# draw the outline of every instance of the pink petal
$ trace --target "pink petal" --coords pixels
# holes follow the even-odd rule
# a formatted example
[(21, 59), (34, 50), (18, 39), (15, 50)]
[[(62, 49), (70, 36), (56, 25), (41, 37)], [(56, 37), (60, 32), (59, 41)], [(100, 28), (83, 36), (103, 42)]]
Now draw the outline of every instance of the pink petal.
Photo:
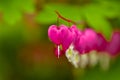
[(107, 52), (111, 53), (109, 54), (112, 55), (117, 55), (119, 53), (120, 49), (120, 33), (116, 32), (114, 32), (112, 38), (112, 39), (109, 43), (107, 48)]
[(48, 36), (52, 42), (56, 44), (60, 44), (59, 35), (59, 31), (56, 25), (51, 25), (48, 30)]
[(99, 33), (97, 36), (98, 36), (97, 39), (97, 43), (96, 50), (99, 51), (105, 51), (108, 44), (108, 43), (102, 35), (102, 34)]

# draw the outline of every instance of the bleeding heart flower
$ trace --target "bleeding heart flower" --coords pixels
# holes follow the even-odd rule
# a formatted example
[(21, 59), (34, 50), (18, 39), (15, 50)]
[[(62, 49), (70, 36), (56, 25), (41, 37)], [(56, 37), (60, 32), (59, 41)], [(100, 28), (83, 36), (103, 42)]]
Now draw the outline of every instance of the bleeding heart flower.
[(62, 31), (62, 29), (60, 35), (61, 36), (59, 36), (61, 40), (61, 44), (64, 51), (66, 51), (69, 47), (73, 41), (75, 36), (74, 30), (73, 32), (71, 29), (72, 28), (68, 28)]
[(120, 51), (120, 33), (118, 32), (114, 32), (112, 36), (112, 38), (107, 47), (106, 51), (109, 53), (110, 53), (110, 55), (114, 56), (118, 54)]
[(75, 49), (79, 51), (81, 53), (79, 54), (88, 53), (90, 51), (95, 49), (96, 47), (96, 45), (97, 41), (96, 43), (97, 38), (97, 34), (95, 33), (96, 32), (91, 29), (87, 29), (80, 35), (78, 35), (78, 37), (74, 45), (75, 45)]
[(86, 29), (85, 31), (85, 35), (87, 43), (87, 46), (88, 52), (95, 49), (96, 48), (97, 40), (97, 34), (94, 30), (90, 29)]
[(102, 35), (103, 34), (98, 33), (97, 36), (98, 36), (97, 39), (97, 43), (96, 50), (100, 52), (104, 52), (105, 51), (108, 44), (108, 43)]
[[(61, 25), (58, 27), (55, 25), (53, 25), (49, 27), (48, 31), (48, 35), (51, 41), (57, 45), (57, 47), (55, 51), (55, 52), (58, 57), (61, 55), (61, 51), (64, 52), (67, 50), (73, 41), (74, 37), (74, 35), (73, 31), (72, 31), (67, 27), (65, 25)], [(62, 46), (62, 48), (59, 47)]]
[(60, 32), (59, 27), (58, 27), (55, 25), (51, 25), (48, 30), (48, 35), (51, 41), (56, 44), (59, 45), (60, 43), (59, 34)]

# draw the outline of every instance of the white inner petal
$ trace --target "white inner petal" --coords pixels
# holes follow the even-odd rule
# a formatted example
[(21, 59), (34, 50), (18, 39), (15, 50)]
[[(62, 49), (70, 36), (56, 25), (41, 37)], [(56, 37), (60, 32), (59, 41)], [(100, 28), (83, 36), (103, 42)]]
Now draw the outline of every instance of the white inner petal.
[(96, 66), (96, 65), (98, 62), (98, 56), (99, 56), (97, 52), (95, 51), (91, 51), (89, 54), (89, 65), (92, 67)]
[(99, 55), (99, 59), (100, 65), (103, 70), (108, 70), (109, 69), (110, 61), (110, 56), (106, 53), (102, 53), (102, 51)]
[(58, 48), (58, 59), (60, 55), (60, 46), (58, 44), (57, 48), (58, 46), (57, 50)]
[(75, 68), (78, 68), (79, 67), (80, 57), (78, 52), (74, 50), (74, 46), (72, 44), (67, 50), (65, 54), (69, 62), (71, 62), (72, 66), (73, 64)]
[(88, 64), (88, 54), (87, 53), (85, 54), (80, 55), (80, 59), (81, 59), (80, 63), (80, 67), (83, 68), (85, 68)]

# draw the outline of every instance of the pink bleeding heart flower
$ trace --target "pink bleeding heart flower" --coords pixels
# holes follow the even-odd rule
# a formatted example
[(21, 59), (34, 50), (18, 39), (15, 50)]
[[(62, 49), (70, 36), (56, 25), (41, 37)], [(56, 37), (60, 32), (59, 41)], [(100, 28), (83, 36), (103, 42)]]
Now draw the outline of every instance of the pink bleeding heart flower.
[(118, 54), (120, 51), (120, 33), (118, 32), (114, 32), (112, 36), (112, 38), (107, 47), (106, 51), (109, 53), (110, 53), (111, 57), (112, 56), (118, 55)]
[(96, 49), (97, 38), (97, 34), (94, 30), (90, 29), (86, 29), (85, 32), (85, 36), (87, 40), (87, 46), (88, 48), (87, 47), (89, 53), (90, 50), (92, 50)]
[(79, 51), (81, 53), (79, 54), (88, 53), (90, 51), (95, 49), (96, 47), (96, 45), (97, 41), (96, 43), (97, 35), (98, 34), (94, 33), (96, 32), (91, 29), (87, 29), (82, 33), (83, 34), (79, 36), (78, 34), (78, 39), (76, 41), (78, 42), (75, 42), (75, 49)]
[(76, 45), (76, 46), (73, 47), (76, 47), (77, 46), (79, 40), (82, 34), (82, 31), (78, 30), (80, 29), (77, 29), (76, 25), (72, 25), (70, 29), (73, 33), (74, 35), (73, 45)]
[(76, 46), (74, 45), (78, 44), (78, 41), (81, 35), (82, 35), (82, 31), (78, 30), (76, 26), (77, 25), (72, 25), (70, 29), (72, 32), (73, 36), (73, 40), (72, 45), (74, 46), (74, 50)]
[(63, 50), (66, 51), (69, 47), (73, 41), (75, 35), (73, 31), (69, 30), (71, 29), (67, 27), (65, 29), (63, 26), (63, 29), (61, 25), (60, 28), (61, 26), (61, 31), (59, 32), (61, 32), (59, 36)]
[(48, 36), (52, 42), (58, 45), (60, 44), (59, 36), (60, 30), (59, 32), (59, 27), (58, 27), (55, 25), (51, 25), (48, 30)]
[(72, 25), (70, 28), (70, 29), (75, 35), (79, 35), (83, 33), (78, 29), (77, 29), (76, 25)]
[(100, 52), (104, 52), (105, 51), (108, 44), (108, 43), (105, 38), (104, 38), (102, 34), (99, 33), (97, 34), (98, 38), (97, 36), (97, 41), (96, 50)]
[[(49, 27), (48, 31), (48, 35), (51, 41), (57, 45), (56, 50), (55, 48), (55, 53), (58, 57), (64, 52), (68, 49), (74, 38), (74, 34), (73, 33), (69, 28), (64, 25), (60, 25), (58, 28), (56, 25), (53, 25)], [(62, 48), (59, 47), (62, 46)]]

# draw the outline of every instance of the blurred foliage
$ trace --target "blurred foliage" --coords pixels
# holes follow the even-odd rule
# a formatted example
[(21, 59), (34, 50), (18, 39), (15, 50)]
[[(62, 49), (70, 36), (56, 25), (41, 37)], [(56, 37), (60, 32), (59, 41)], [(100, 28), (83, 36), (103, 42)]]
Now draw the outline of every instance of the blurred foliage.
[[(98, 32), (102, 33), (105, 37), (109, 39), (110, 38), (113, 31), (117, 29), (118, 31), (120, 28), (120, 1), (118, 0), (0, 0), (0, 64), (0, 80), (50, 80), (48, 79), (57, 80), (91, 80), (119, 80), (120, 78), (119, 74), (120, 68), (119, 70), (120, 65), (119, 56), (116, 61), (111, 64), (110, 70), (106, 71), (102, 71), (98, 66), (92, 69), (89, 69), (89, 68), (85, 70), (81, 69), (74, 69), (67, 61), (64, 57), (57, 59), (54, 57), (53, 48), (54, 45), (50, 42), (47, 35), (47, 31), (48, 27), (52, 24), (57, 24), (57, 16), (55, 12), (55, 10), (59, 12), (61, 15), (78, 23), (77, 26), (81, 29), (87, 28), (89, 27), (94, 29)], [(69, 23), (65, 21), (61, 20), (59, 24), (64, 24), (69, 26)], [(81, 22), (85, 22), (82, 25)]]
[(12, 1), (6, 0), (0, 0), (0, 12), (4, 13), (3, 14), (3, 18), (6, 23), (12, 25), (21, 20), (22, 18), (22, 14), (25, 13), (33, 13), (35, 9), (34, 3), (33, 0), (10, 0)]
[[(105, 38), (109, 38), (111, 34), (112, 30), (112, 27), (109, 21), (108, 20), (110, 19), (119, 18), (120, 7), (119, 6), (120, 2), (112, 1), (113, 2), (105, 1), (101, 2), (103, 1), (94, 2), (94, 1), (86, 5), (74, 5), (70, 6), (72, 5), (60, 4), (46, 4), (44, 7), (44, 8), (36, 18), (37, 18), (37, 22), (40, 22), (44, 24), (55, 23), (56, 21), (56, 19), (55, 10), (59, 11), (61, 15), (62, 14), (65, 17), (72, 20), (77, 22), (84, 21), (90, 26), (88, 27), (91, 27), (95, 29), (95, 30), (99, 32), (103, 32), (103, 34), (107, 37)], [(80, 23), (79, 25), (81, 25)]]

